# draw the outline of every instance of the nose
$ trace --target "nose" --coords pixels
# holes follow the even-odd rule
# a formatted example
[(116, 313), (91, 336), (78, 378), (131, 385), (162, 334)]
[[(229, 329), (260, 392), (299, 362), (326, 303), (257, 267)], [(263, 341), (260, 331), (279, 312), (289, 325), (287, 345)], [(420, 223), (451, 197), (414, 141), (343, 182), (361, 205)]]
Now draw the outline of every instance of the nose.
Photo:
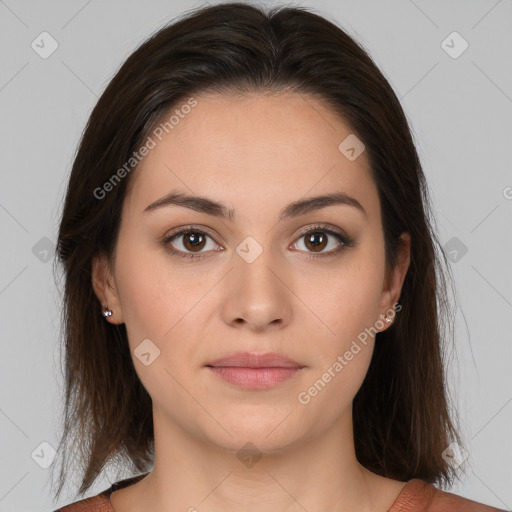
[(234, 255), (233, 268), (226, 277), (224, 300), (222, 311), (223, 318), (226, 324), (235, 327), (248, 329), (255, 332), (259, 332), (270, 329), (281, 329), (288, 325), (292, 316), (292, 301), (293, 295), (289, 282), (290, 276), (287, 272), (284, 265), (279, 266), (270, 251), (263, 251), (254, 260), (246, 259), (238, 254)]

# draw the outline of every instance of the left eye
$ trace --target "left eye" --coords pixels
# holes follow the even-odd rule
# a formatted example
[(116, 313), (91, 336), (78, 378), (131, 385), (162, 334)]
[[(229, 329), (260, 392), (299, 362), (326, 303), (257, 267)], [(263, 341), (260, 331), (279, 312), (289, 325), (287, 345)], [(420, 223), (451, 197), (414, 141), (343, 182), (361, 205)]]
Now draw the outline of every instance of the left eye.
[[(307, 252), (320, 253), (322, 255), (325, 253), (336, 253), (344, 247), (342, 246), (349, 245), (350, 241), (342, 235), (327, 229), (313, 229), (301, 235), (298, 240), (300, 241), (304, 239), (303, 245), (305, 246)], [(329, 242), (332, 242), (331, 250), (323, 251), (329, 244)], [(296, 242), (292, 245), (295, 247), (301, 244), (300, 242)]]

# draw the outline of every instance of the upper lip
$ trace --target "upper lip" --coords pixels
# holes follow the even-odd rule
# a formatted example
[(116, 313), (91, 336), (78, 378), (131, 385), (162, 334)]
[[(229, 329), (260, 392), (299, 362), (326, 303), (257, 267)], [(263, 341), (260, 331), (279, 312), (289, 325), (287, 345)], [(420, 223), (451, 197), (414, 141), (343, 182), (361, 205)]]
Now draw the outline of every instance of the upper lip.
[(237, 367), (260, 368), (301, 368), (304, 366), (289, 358), (276, 353), (267, 353), (261, 354), (246, 352), (240, 352), (221, 358), (206, 364), (206, 366), (219, 367)]

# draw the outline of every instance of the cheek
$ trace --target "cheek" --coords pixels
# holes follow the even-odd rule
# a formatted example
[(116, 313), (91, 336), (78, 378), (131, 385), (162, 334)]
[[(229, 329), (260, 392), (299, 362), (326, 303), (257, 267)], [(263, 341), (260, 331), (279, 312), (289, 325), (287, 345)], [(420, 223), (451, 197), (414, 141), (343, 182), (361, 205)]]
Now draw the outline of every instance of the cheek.
[(189, 358), (194, 352), (196, 340), (202, 340), (201, 332), (204, 328), (204, 319), (209, 318), (210, 310), (216, 307), (213, 303), (215, 295), (210, 292), (220, 277), (216, 274), (195, 274), (192, 279), (190, 271), (186, 266), (178, 267), (162, 249), (126, 241), (120, 245), (119, 258), (116, 264), (116, 270), (121, 303), (130, 346), (132, 352), (145, 338), (153, 341), (159, 349), (163, 360), (174, 361)]
[(383, 267), (377, 258), (365, 257), (362, 251), (352, 256), (337, 267), (335, 271), (330, 270), (323, 275), (315, 276), (314, 284), (303, 282), (297, 294), (314, 314), (317, 318), (313, 319), (318, 327), (318, 333), (323, 332), (322, 336), (318, 337), (318, 341), (325, 340), (325, 353), (332, 353), (333, 349), (343, 351), (351, 342), (367, 329), (373, 328), (380, 315), (379, 307), (382, 289)]
[(184, 294), (183, 283), (174, 276), (165, 277), (169, 272), (170, 266), (159, 248), (149, 248), (135, 241), (125, 240), (119, 242), (116, 265), (117, 281), (124, 319), (132, 349), (145, 338), (154, 339), (157, 345), (162, 338), (185, 313)]
[(325, 282), (322, 294), (312, 293), (311, 287), (308, 296), (303, 289), (304, 302), (317, 314), (318, 318), (312, 317), (308, 322), (316, 350), (311, 352), (312, 368), (297, 399), (306, 414), (318, 419), (318, 428), (327, 428), (345, 410), (349, 407), (366, 376), (374, 348), (375, 323), (379, 314), (378, 308), (381, 288), (381, 269), (377, 266), (362, 262), (358, 265), (347, 265), (336, 280), (331, 279)]
[(352, 359), (348, 360), (341, 354), (337, 355), (317, 372), (312, 372), (308, 379), (305, 379), (305, 384), (296, 397), (297, 405), (303, 414), (310, 418), (314, 419), (315, 429), (322, 431), (328, 428), (346, 412), (349, 411), (354, 398), (361, 386), (367, 373), (373, 350), (373, 343), (364, 346), (359, 343), (360, 347), (355, 354), (350, 351)]
[[(117, 282), (132, 360), (136, 371), (144, 387), (153, 398), (172, 401), (174, 395), (179, 396), (181, 388), (170, 375), (175, 375), (180, 382), (186, 382), (186, 376), (180, 374), (183, 361), (192, 362), (195, 347), (195, 343), (184, 343), (180, 341), (199, 339), (194, 329), (200, 330), (194, 319), (202, 304), (196, 304), (205, 292), (198, 282), (190, 283), (190, 279), (176, 271), (171, 272), (172, 268), (162, 251), (137, 246), (135, 243), (129, 245), (126, 241), (119, 244), (118, 259), (116, 263)], [(143, 354), (150, 354), (145, 360)]]

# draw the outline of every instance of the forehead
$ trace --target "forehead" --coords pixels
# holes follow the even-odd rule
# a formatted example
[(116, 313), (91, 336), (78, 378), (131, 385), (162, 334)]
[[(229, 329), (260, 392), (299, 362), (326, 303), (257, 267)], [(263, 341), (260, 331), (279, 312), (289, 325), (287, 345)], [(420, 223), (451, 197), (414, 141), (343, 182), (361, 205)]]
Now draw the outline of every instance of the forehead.
[(179, 189), (185, 192), (218, 198), (238, 209), (247, 206), (257, 197), (259, 201), (253, 205), (253, 214), (265, 205), (284, 204), (303, 196), (339, 191), (357, 196), (368, 210), (378, 200), (377, 191), (370, 175), (368, 161), (365, 152), (351, 162), (337, 147), (348, 137), (353, 135), (348, 125), (324, 103), (313, 97), (297, 93), (252, 93), (234, 96), (220, 95), (194, 95), (196, 104), (193, 108), (180, 110), (186, 102), (175, 104), (163, 118), (159, 131), (150, 135), (155, 145), (142, 160), (132, 177), (132, 181), (126, 200), (135, 209), (142, 212), (147, 205), (172, 190)]

